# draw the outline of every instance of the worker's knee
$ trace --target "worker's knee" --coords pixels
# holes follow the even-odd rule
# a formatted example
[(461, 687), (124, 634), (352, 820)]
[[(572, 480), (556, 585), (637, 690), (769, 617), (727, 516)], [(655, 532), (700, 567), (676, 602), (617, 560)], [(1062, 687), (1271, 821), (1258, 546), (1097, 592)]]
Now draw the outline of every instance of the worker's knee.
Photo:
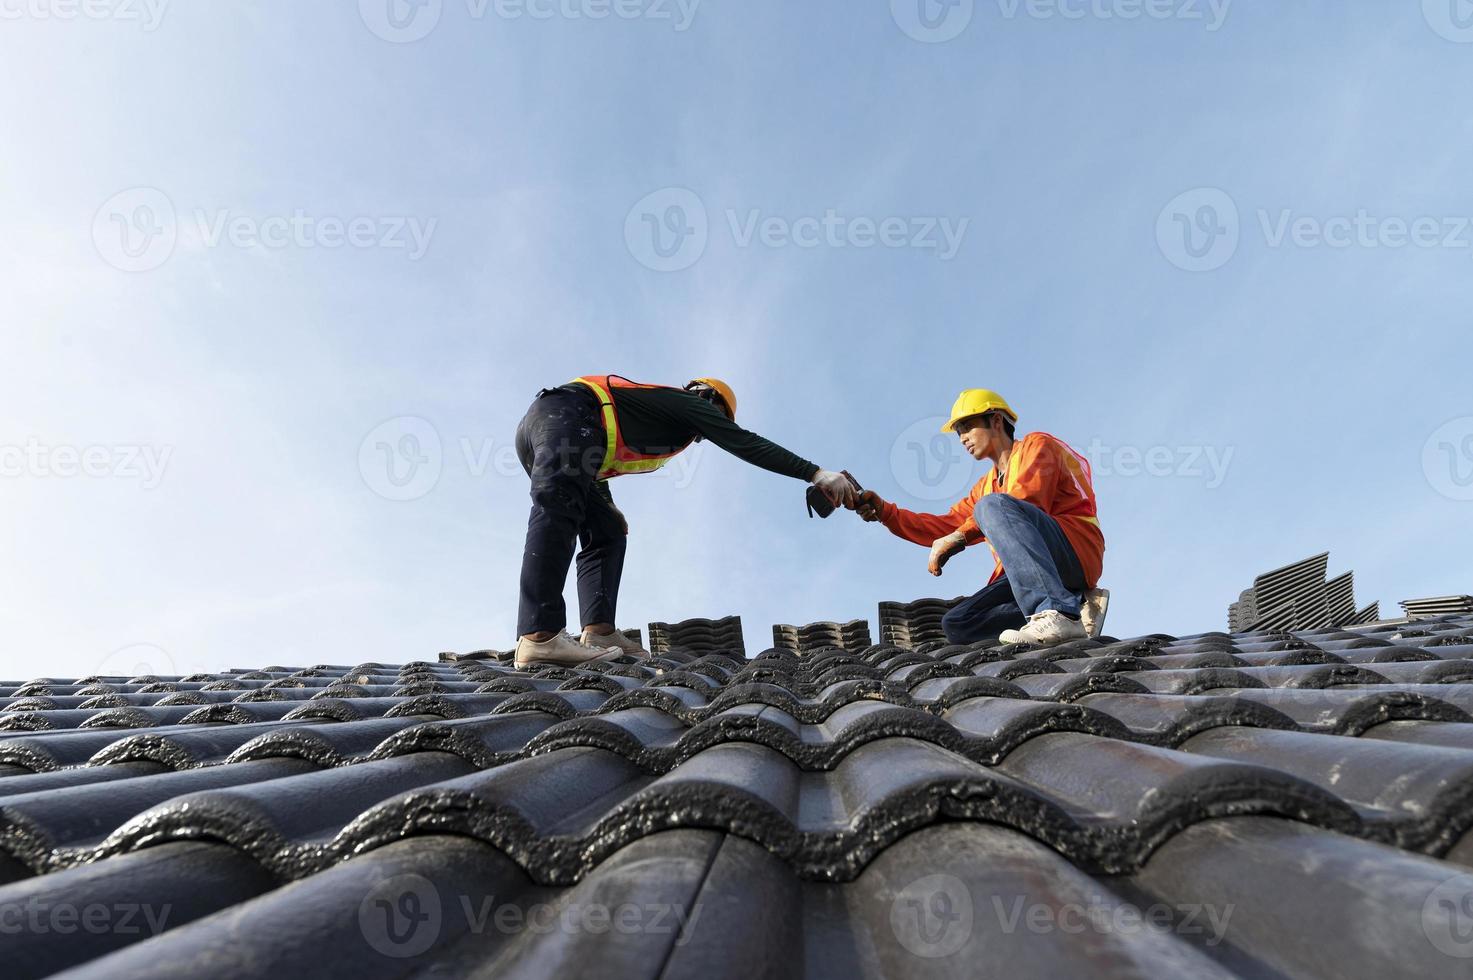
[(941, 618), (941, 628), (948, 643), (957, 644), (969, 642), (968, 637), (970, 632), (968, 622), (968, 618), (962, 611), (963, 607), (959, 606), (948, 610)]
[(581, 522), (585, 512), (586, 502), (586, 489), (575, 480), (561, 475), (553, 475), (533, 480), (530, 492), (530, 497), (534, 505), (550, 513), (570, 518)]
[(1007, 493), (990, 493), (985, 495), (978, 501), (976, 506), (978, 510), (984, 513), (1005, 511), (1018, 508), (1023, 502)]
[(588, 535), (581, 539), (582, 549), (586, 552), (597, 552), (605, 561), (622, 561), (627, 551), (627, 536), (621, 532), (615, 533), (603, 533)]
[(991, 493), (984, 496), (976, 503), (974, 511), (974, 519), (985, 532), (988, 521), (994, 521), (1006, 514), (1015, 514), (1019, 509), (1022, 502), (1008, 494), (1000, 493)]

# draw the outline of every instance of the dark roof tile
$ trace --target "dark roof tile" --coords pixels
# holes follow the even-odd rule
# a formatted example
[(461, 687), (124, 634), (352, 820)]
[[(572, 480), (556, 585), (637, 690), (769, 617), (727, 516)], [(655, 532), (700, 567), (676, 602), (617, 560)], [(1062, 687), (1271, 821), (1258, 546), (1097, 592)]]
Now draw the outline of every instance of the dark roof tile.
[[(607, 975), (972, 975), (981, 963), (1005, 963), (1014, 975), (1279, 974), (1385, 975), (1395, 962), (1429, 976), (1454, 974), (1461, 959), (1426, 955), (1427, 939), (1459, 908), (1451, 861), (1473, 861), (1473, 700), (1468, 619), (1293, 631), (1102, 638), (1051, 649), (949, 644), (938, 633), (943, 600), (881, 606), (881, 645), (840, 623), (774, 630), (785, 642), (743, 661), (736, 620), (651, 626), (657, 659), (522, 671), (496, 660), (284, 667), (181, 678), (44, 678), (8, 685), (0, 716), (0, 890), (0, 905), (36, 894), (118, 896), (127, 885), (182, 907), (164, 935), (142, 942), (120, 934), (68, 944), (30, 933), (9, 961), (24, 975), (71, 965), (96, 976), (384, 975), (433, 969), (448, 975), (597, 971)], [(700, 911), (674, 931), (478, 930), (459, 913), (461, 899), (529, 912), (662, 903)], [(1169, 904), (1164, 925), (1076, 932), (1008, 927), (1009, 900), (1035, 910), (1087, 904), (1111, 913), (1138, 909), (1145, 899)], [(432, 941), (404, 958), (372, 918), (430, 898), (442, 901)], [(1217, 946), (1184, 927), (1187, 906), (1242, 901)], [(1329, 913), (1348, 894), (1352, 916), (1383, 915), (1350, 937)], [(972, 918), (950, 950), (945, 934), (963, 907)]]
[(1394, 976), (1456, 977), (1466, 968), (1463, 907), (1473, 899), (1473, 880), (1446, 863), (1288, 820), (1244, 817), (1198, 823), (1167, 840), (1130, 882), (1152, 902), (1198, 910), (1200, 923), (1212, 912), (1226, 957), (1235, 955), (1240, 973), (1295, 977), (1338, 977), (1371, 980)]

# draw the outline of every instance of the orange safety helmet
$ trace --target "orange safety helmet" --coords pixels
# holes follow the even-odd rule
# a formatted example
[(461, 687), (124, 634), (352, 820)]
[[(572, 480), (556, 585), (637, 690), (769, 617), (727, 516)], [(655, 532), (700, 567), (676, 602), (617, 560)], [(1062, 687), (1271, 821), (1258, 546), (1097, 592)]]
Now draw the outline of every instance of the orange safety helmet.
[(735, 394), (730, 385), (720, 379), (712, 377), (702, 377), (694, 379), (686, 385), (687, 391), (693, 385), (699, 384), (707, 386), (714, 390), (720, 397), (726, 408), (729, 416), (734, 422), (736, 415), (737, 402)]

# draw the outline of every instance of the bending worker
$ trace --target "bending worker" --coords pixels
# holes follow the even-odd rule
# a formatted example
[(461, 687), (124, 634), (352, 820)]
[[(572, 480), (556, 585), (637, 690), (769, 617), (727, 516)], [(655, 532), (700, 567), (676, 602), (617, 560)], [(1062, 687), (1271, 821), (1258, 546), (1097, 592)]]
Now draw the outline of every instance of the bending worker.
[(1099, 634), (1109, 593), (1096, 587), (1101, 575), (1104, 547), (1088, 461), (1058, 438), (1037, 431), (1015, 441), (1016, 414), (1001, 396), (990, 390), (974, 389), (961, 393), (942, 432), (954, 432), (974, 460), (992, 459), (993, 469), (943, 516), (909, 512), (867, 490), (859, 496), (856, 509), (866, 521), (880, 521), (895, 535), (931, 548), (929, 571), (938, 576), (948, 560), (968, 546), (987, 541), (994, 555), (994, 570), (987, 586), (946, 613), (941, 624), (950, 643), (970, 643), (993, 639), (1046, 646)]
[[(716, 378), (700, 378), (680, 388), (635, 383), (615, 375), (581, 377), (566, 385), (541, 391), (517, 428), (515, 449), (531, 480), (531, 508), (521, 574), (516, 665), (547, 663), (571, 665), (623, 655), (645, 656), (649, 653), (615, 629), (616, 606), (629, 526), (610, 495), (609, 481), (618, 476), (654, 472), (693, 443), (706, 439), (753, 465), (819, 486), (837, 504), (853, 507), (853, 490), (845, 476), (822, 468), (735, 424), (736, 399), (731, 387)], [(577, 541), (577, 580), (583, 631), (578, 641), (567, 633), (563, 589)]]

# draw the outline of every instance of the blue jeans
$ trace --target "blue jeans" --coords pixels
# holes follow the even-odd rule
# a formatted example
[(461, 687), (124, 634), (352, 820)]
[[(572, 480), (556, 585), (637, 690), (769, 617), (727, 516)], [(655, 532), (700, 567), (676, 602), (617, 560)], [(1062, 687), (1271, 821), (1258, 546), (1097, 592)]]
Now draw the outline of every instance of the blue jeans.
[(997, 638), (1004, 630), (1020, 628), (1030, 616), (1050, 608), (1078, 618), (1086, 585), (1079, 559), (1057, 521), (1037, 506), (1006, 494), (992, 493), (979, 500), (974, 514), (978, 525), (1001, 559), (1005, 574), (946, 613), (941, 624), (949, 643), (970, 643)]

